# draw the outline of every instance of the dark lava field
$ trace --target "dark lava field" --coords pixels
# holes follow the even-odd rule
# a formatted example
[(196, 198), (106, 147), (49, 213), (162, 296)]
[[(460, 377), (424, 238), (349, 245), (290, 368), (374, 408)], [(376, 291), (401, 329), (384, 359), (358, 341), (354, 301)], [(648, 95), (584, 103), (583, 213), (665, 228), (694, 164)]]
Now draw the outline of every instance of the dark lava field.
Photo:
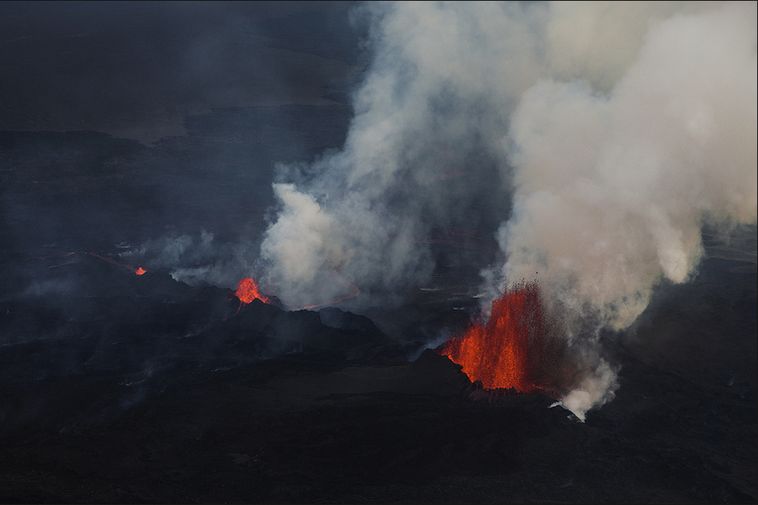
[[(51, 300), (49, 294), (33, 293), (4, 299), (0, 308), (3, 342), (0, 351), (0, 502), (176, 502), (485, 503), (503, 500), (542, 502), (612, 501), (620, 497), (633, 502), (745, 503), (758, 497), (754, 449), (757, 439), (755, 365), (755, 264), (715, 246), (694, 283), (662, 289), (656, 301), (628, 334), (609, 336), (607, 347), (621, 368), (618, 397), (580, 422), (543, 395), (481, 390), (446, 358), (424, 348), (433, 329), (463, 327), (469, 315), (453, 308), (464, 302), (433, 292), (420, 292), (409, 306), (386, 311), (376, 308), (371, 318), (336, 309), (285, 312), (275, 304), (240, 304), (230, 289), (188, 286), (157, 270), (141, 276), (84, 254), (64, 257), (66, 276), (79, 279), (77, 294)], [(27, 272), (48, 268), (50, 259), (26, 259)], [(416, 335), (400, 316), (419, 322)], [(18, 265), (18, 257), (7, 257), (5, 266)]]

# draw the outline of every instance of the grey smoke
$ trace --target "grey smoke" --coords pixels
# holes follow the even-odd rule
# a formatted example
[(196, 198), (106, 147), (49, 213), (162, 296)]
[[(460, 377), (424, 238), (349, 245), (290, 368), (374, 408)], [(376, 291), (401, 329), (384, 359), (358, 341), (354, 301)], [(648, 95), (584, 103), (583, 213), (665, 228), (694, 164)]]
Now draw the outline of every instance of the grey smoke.
[(191, 285), (214, 285), (228, 287), (234, 287), (241, 278), (251, 274), (249, 266), (252, 262), (248, 249), (242, 245), (235, 243), (219, 242), (212, 233), (203, 230), (198, 236), (179, 234), (149, 240), (137, 247), (124, 252), (121, 256), (127, 258), (135, 264), (139, 262), (154, 270), (165, 270), (176, 280)]
[[(549, 309), (562, 317), (566, 337), (586, 358), (586, 372), (562, 403), (583, 418), (587, 410), (611, 399), (617, 386), (615, 369), (602, 359), (595, 336), (603, 329), (623, 330), (644, 310), (658, 282), (682, 283), (692, 277), (702, 256), (701, 227), (706, 220), (727, 225), (756, 222), (756, 3), (523, 3), (401, 3), (364, 6), (362, 14), (371, 18), (374, 60), (354, 98), (355, 117), (343, 149), (328, 153), (291, 179), (291, 168), (274, 187), (281, 209), (265, 235), (260, 252), (268, 284), (286, 304), (326, 303), (354, 284), (361, 289), (360, 303), (398, 298), (409, 287), (428, 281), (435, 259), (424, 240), (435, 227), (447, 225), (458, 203), (479, 199), (483, 187), (496, 190), (507, 205), (497, 237), (503, 260), (483, 272), (483, 288), (492, 298), (512, 281), (537, 275)], [(451, 182), (446, 176), (452, 170), (466, 175)], [(487, 205), (477, 209), (485, 214), (495, 208)], [(494, 165), (500, 171), (496, 178), (488, 170)]]

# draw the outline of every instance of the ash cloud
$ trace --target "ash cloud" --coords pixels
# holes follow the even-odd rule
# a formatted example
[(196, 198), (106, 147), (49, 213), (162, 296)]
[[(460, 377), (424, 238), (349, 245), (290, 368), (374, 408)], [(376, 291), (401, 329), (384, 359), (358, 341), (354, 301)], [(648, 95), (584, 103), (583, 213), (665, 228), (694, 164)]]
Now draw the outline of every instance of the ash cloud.
[[(701, 226), (708, 221), (725, 226), (756, 221), (756, 4), (664, 3), (590, 3), (543, 4), (445, 3), (400, 3), (365, 6), (359, 14), (370, 18), (373, 61), (353, 99), (355, 114), (343, 149), (323, 156), (293, 178), (290, 167), (274, 187), (281, 208), (265, 235), (260, 253), (269, 284), (287, 304), (323, 303), (336, 296), (346, 281), (359, 285), (362, 304), (401, 297), (407, 288), (429, 280), (436, 257), (425, 241), (435, 228), (449, 226), (456, 216), (466, 225), (480, 228), (494, 214), (501, 223), (497, 236), (502, 258), (483, 273), (483, 289), (493, 297), (508, 283), (537, 275), (549, 309), (564, 321), (563, 330), (586, 371), (562, 403), (583, 418), (587, 410), (612, 398), (616, 384), (615, 369), (603, 360), (597, 337), (601, 331), (626, 329), (646, 307), (656, 285), (662, 282), (682, 283), (693, 277), (702, 254)], [(498, 203), (474, 204), (494, 193)]]

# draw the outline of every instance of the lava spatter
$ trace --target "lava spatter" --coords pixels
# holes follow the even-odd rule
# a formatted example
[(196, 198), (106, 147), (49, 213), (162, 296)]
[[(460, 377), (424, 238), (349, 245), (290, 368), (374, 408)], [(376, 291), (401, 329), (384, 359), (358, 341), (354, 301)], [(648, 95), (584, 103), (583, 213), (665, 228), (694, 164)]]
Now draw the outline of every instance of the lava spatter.
[(270, 303), (270, 299), (261, 293), (257, 283), (252, 277), (246, 277), (239, 281), (235, 294), (238, 299), (244, 304), (248, 304), (257, 299), (267, 304)]
[(537, 357), (532, 355), (541, 348), (540, 342), (545, 338), (545, 322), (537, 283), (521, 283), (510, 289), (492, 303), (491, 315), (486, 323), (476, 322), (462, 335), (451, 339), (440, 348), (439, 352), (454, 362), (462, 366), (462, 370), (472, 381), (480, 381), (483, 387), (489, 389), (511, 388), (521, 392), (527, 392), (540, 389), (534, 364)]

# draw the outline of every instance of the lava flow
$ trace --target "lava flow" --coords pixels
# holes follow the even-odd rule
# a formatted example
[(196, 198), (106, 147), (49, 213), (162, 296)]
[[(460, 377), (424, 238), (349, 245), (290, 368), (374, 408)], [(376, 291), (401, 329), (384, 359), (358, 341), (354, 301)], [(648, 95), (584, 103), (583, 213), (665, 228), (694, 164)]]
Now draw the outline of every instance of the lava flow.
[(257, 299), (267, 304), (270, 303), (270, 299), (261, 293), (256, 281), (250, 277), (246, 277), (239, 281), (235, 294), (240, 301), (245, 304), (248, 304)]
[(462, 371), (473, 381), (481, 381), (483, 387), (488, 389), (513, 388), (520, 392), (528, 392), (539, 388), (539, 356), (535, 356), (541, 349), (545, 335), (545, 324), (537, 283), (521, 283), (508, 290), (499, 298), (492, 303), (491, 316), (485, 324), (475, 323), (461, 336), (455, 337), (444, 344), (439, 351), (452, 361), (462, 366)]
[(140, 276), (144, 275), (144, 274), (148, 271), (141, 266), (138, 266), (134, 271), (135, 275)]

